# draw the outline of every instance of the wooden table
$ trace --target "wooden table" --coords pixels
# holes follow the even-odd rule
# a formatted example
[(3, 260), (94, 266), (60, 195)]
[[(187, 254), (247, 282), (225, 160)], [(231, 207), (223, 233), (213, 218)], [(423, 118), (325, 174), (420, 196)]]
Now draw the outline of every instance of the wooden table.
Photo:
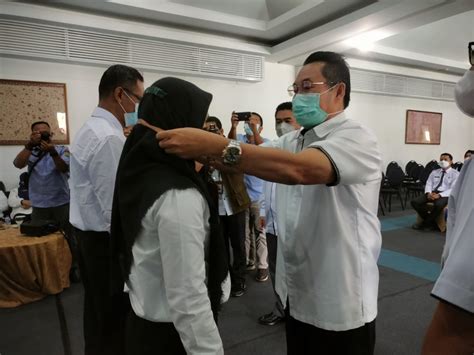
[(56, 233), (41, 237), (31, 237), (20, 234), (19, 228), (10, 228), (0, 231), (0, 308), (14, 307), (38, 300), (48, 295), (57, 294), (70, 285), (69, 274), (72, 258), (67, 242), (62, 234)]

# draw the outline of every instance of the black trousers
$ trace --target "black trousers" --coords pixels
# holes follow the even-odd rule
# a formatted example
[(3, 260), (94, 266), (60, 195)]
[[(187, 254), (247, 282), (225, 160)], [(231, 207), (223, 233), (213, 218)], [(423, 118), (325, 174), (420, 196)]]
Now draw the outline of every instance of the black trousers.
[(79, 263), (84, 289), (84, 327), (85, 355), (120, 355), (124, 353), (125, 320), (130, 308), (128, 295), (124, 293), (112, 295), (110, 284), (110, 236), (108, 232), (83, 231), (75, 229), (79, 247)]
[[(245, 236), (245, 211), (229, 216), (220, 216), (224, 236), (228, 253), (228, 259), (231, 264), (229, 267), (232, 285), (241, 283), (245, 283), (246, 263)], [(233, 255), (230, 255), (231, 247)]]
[[(424, 225), (430, 225), (434, 223), (439, 215), (447, 204), (448, 202), (448, 197), (440, 197), (439, 199), (432, 201), (428, 200), (426, 194), (424, 194), (411, 201), (411, 205), (417, 212), (424, 221)], [(432, 213), (428, 213), (427, 206), (427, 202), (433, 202), (434, 206), (431, 212)]]
[(284, 307), (282, 303), (278, 294), (276, 293), (275, 286), (276, 263), (278, 242), (278, 237), (275, 235), (270, 233), (266, 233), (267, 239), (266, 237), (267, 242), (268, 256), (269, 271), (273, 289), (276, 300), (275, 305), (273, 312), (281, 317), (285, 317)]
[(375, 346), (375, 320), (358, 328), (345, 331), (328, 331), (297, 320), (289, 316), (287, 307), (286, 331), (287, 345), (287, 355), (373, 355)]
[(72, 256), (72, 269), (79, 267), (78, 266), (78, 248), (77, 241), (73, 232), (72, 226), (69, 222), (69, 203), (63, 205), (47, 208), (42, 208), (34, 207), (31, 216), (32, 220), (53, 220), (57, 222), (64, 233), (70, 249)]
[(127, 318), (126, 327), (126, 336), (125, 340), (126, 346), (126, 355), (187, 355), (180, 338), (179, 334), (172, 323), (161, 323), (148, 321), (139, 317), (131, 310)]

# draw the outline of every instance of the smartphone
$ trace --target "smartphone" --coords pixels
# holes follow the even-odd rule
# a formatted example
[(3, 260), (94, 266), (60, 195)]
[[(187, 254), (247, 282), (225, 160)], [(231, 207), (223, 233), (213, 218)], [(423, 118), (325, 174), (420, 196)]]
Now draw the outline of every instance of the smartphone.
[(249, 121), (249, 120), (251, 116), (251, 112), (237, 112), (235, 113), (237, 116), (239, 121)]
[(469, 59), (471, 66), (474, 66), (474, 42), (470, 42), (468, 46), (469, 54)]

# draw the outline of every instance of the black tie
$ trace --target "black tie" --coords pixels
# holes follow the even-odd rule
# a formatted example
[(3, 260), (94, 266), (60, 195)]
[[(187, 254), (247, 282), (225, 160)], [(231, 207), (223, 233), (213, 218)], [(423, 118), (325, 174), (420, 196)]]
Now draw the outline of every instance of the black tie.
[(443, 182), (443, 181), (446, 171), (444, 170), (443, 169), (441, 178), (437, 186), (435, 187), (434, 192), (438, 192), (438, 190), (442, 184)]

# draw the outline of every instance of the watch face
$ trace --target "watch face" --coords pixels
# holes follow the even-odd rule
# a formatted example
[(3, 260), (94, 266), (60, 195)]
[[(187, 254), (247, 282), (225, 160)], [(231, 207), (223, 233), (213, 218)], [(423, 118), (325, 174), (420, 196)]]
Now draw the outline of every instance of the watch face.
[(232, 165), (237, 163), (240, 157), (240, 149), (236, 147), (228, 147), (227, 150), (226, 154), (224, 158), (225, 163)]
[(240, 149), (237, 147), (229, 147), (228, 150), (228, 154), (234, 156), (234, 155), (238, 155), (240, 153)]

